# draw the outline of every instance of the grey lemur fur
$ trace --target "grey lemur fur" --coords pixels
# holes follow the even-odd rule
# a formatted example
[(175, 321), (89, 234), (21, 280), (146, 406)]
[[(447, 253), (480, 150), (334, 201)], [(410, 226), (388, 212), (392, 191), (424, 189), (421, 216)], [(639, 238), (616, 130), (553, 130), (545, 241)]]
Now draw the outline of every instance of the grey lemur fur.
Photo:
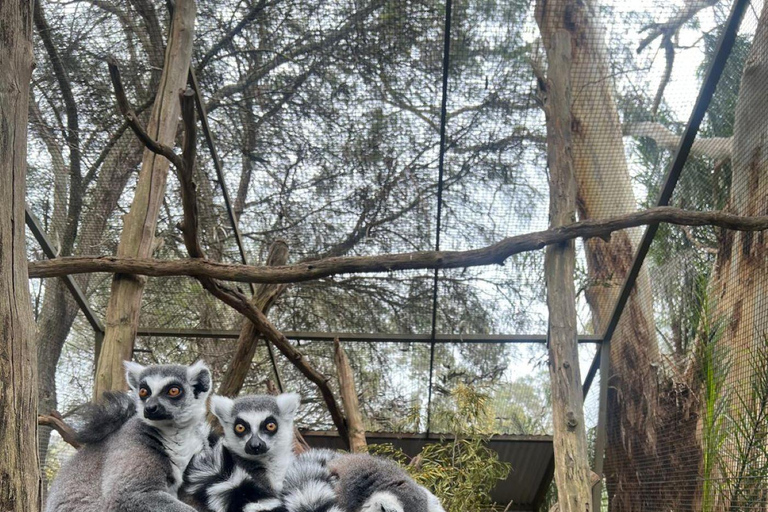
[(287, 473), (283, 489), (284, 502), (288, 512), (445, 512), (437, 498), (425, 488), (414, 481), (395, 463), (383, 458), (360, 454), (343, 454), (326, 450), (312, 450), (299, 456)]
[(183, 492), (185, 501), (201, 511), (210, 512), (249, 512), (264, 511), (285, 512), (280, 497), (285, 472), (293, 459), (293, 420), (300, 404), (300, 396), (294, 393), (287, 393), (276, 396), (245, 396), (232, 400), (225, 397), (215, 396), (211, 398), (211, 410), (223, 427), (223, 437), (211, 439), (210, 447), (194, 457), (185, 474)]
[(193, 508), (178, 500), (177, 493), (183, 472), (192, 456), (203, 448), (207, 431), (205, 420), (207, 396), (211, 387), (211, 373), (203, 363), (199, 362), (191, 366), (169, 365), (144, 367), (134, 363), (126, 363), (127, 377), (130, 390), (126, 395), (108, 395), (102, 405), (89, 407), (85, 414), (87, 418), (79, 430), (78, 438), (87, 443), (62, 468), (51, 486), (46, 506), (46, 512), (195, 512)]

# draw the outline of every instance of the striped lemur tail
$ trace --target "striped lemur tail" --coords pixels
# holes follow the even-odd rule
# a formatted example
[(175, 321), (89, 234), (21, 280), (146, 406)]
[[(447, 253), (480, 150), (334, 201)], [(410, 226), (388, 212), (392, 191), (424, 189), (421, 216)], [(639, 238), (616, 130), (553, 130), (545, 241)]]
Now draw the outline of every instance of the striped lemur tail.
[(105, 392), (100, 402), (96, 404), (86, 404), (77, 414), (79, 426), (76, 430), (76, 440), (83, 444), (93, 444), (101, 441), (118, 430), (132, 417), (136, 414), (136, 405), (133, 398), (126, 392)]

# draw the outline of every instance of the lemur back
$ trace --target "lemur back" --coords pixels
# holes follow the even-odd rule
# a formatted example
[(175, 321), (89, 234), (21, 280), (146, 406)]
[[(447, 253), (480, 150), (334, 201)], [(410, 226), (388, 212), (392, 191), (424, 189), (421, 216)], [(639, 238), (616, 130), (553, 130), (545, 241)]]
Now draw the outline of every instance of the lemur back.
[(174, 365), (145, 367), (127, 362), (127, 376), (131, 391), (123, 395), (116, 394), (108, 395), (104, 404), (87, 408), (86, 418), (78, 432), (79, 439), (87, 443), (62, 468), (51, 486), (46, 506), (46, 512), (195, 512), (192, 508), (178, 500), (176, 493), (181, 482), (181, 476), (192, 456), (203, 448), (207, 432), (205, 428), (205, 404), (211, 384), (210, 372), (201, 362), (189, 367)]
[(343, 454), (326, 450), (312, 450), (299, 456), (287, 473), (283, 490), (284, 500), (287, 512), (445, 512), (437, 498), (425, 488), (414, 481), (395, 463), (383, 458), (360, 454)]
[(183, 491), (185, 501), (201, 512), (252, 512), (261, 511), (284, 512), (280, 494), (285, 473), (293, 458), (293, 420), (301, 399), (295, 394), (284, 394), (277, 397), (267, 396), (246, 396), (233, 400), (215, 395), (211, 400), (211, 409), (223, 427), (223, 436), (211, 439), (208, 448), (195, 457), (187, 469)]

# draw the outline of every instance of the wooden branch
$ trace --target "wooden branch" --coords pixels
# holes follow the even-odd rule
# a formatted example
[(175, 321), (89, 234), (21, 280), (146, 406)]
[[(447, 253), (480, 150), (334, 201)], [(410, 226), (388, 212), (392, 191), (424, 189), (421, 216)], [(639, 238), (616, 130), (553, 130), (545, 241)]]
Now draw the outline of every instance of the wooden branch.
[(653, 23), (644, 28), (643, 31), (649, 31), (649, 34), (642, 40), (638, 46), (637, 53), (640, 53), (657, 38), (662, 37), (670, 37), (674, 34), (679, 31), (682, 26), (704, 9), (715, 5), (720, 0), (686, 0), (686, 5), (680, 9), (668, 20), (662, 23)]
[(348, 427), (348, 443), (352, 452), (357, 453), (367, 453), (367, 446), (364, 423), (360, 408), (354, 380), (354, 375), (348, 358), (337, 337), (334, 341), (334, 360), (337, 371), (341, 396)]
[(141, 123), (138, 117), (132, 109), (125, 93), (116, 59), (110, 55), (107, 60), (110, 76), (113, 86), (117, 102), (118, 109), (123, 116), (127, 124), (132, 130), (145, 147), (154, 153), (164, 157), (170, 161), (173, 165), (179, 168), (184, 166), (183, 160), (174, 152), (172, 148), (159, 142), (149, 135)]
[[(659, 123), (651, 122), (640, 122), (627, 125), (624, 129), (624, 135), (635, 137), (647, 137), (652, 139), (660, 146), (670, 151), (676, 151), (680, 142), (680, 137), (665, 126)], [(691, 149), (691, 155), (707, 157), (720, 161), (730, 159), (732, 151), (732, 137), (713, 137), (711, 138), (696, 138)]]
[(82, 446), (76, 439), (76, 435), (74, 429), (66, 423), (60, 415), (55, 411), (48, 415), (38, 415), (38, 425), (49, 427), (57, 431), (64, 441), (72, 446), (76, 449), (80, 449)]
[(309, 281), (340, 274), (385, 272), (401, 270), (461, 268), (491, 265), (502, 265), (510, 256), (579, 238), (610, 238), (611, 233), (625, 229), (645, 225), (663, 223), (687, 226), (712, 226), (739, 231), (768, 231), (768, 216), (739, 216), (720, 211), (708, 212), (689, 211), (671, 207), (658, 207), (647, 210), (601, 220), (587, 220), (547, 230), (510, 237), (483, 248), (465, 251), (429, 251), (357, 257), (336, 257), (293, 265), (273, 267), (240, 265), (209, 261), (204, 259), (164, 260), (107, 256), (95, 257), (64, 257), (48, 260), (28, 262), (29, 278), (47, 278), (73, 274), (100, 272), (134, 274), (156, 277), (184, 276), (219, 279), (229, 281), (263, 283), (291, 283)]
[[(329, 384), (329, 378), (317, 371), (289, 341), (244, 294), (236, 290), (228, 288), (212, 278), (205, 276), (196, 276), (201, 285), (211, 294), (248, 318), (265, 338), (281, 351), (301, 373), (318, 387), (325, 402), (334, 423), (343, 439), (348, 437), (346, 424), (343, 415)], [(184, 145), (184, 164), (178, 168), (184, 218), (181, 227), (186, 248), (193, 260), (205, 258), (203, 250), (199, 243), (196, 186), (193, 180), (194, 158), (196, 137), (194, 94), (188, 88), (181, 96), (181, 110), (185, 136)]]

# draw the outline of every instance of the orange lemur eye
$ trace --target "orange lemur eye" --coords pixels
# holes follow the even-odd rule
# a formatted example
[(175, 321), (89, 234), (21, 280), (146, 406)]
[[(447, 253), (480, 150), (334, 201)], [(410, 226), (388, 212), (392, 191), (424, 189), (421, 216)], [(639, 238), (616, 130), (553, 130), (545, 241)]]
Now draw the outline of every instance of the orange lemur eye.
[(239, 423), (235, 425), (234, 429), (236, 433), (241, 434), (245, 432), (246, 430), (246, 426), (241, 423)]
[(278, 427), (276, 423), (272, 422), (268, 422), (265, 427), (267, 431), (271, 432), (275, 432), (276, 431)]
[(174, 386), (174, 387), (169, 388), (167, 394), (171, 397), (177, 397), (181, 395), (181, 389), (178, 387)]
[(151, 395), (150, 391), (145, 387), (141, 387), (143, 388), (140, 388), (139, 393), (140, 398), (145, 398)]

